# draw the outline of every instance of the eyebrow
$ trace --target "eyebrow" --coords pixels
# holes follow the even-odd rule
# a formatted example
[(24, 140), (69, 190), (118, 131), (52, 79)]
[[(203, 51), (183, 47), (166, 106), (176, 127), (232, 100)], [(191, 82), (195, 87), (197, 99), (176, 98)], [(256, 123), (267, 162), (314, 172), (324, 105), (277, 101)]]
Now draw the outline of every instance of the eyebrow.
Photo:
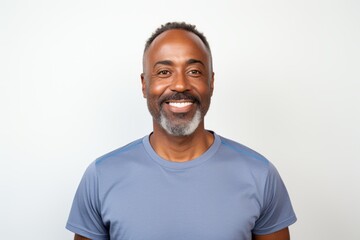
[[(162, 60), (157, 62), (154, 64), (154, 68), (157, 65), (163, 65), (172, 66), (174, 63), (172, 61), (168, 60)], [(194, 64), (198, 63), (204, 66), (206, 65), (200, 60), (194, 59), (190, 59), (186, 61), (186, 63), (187, 65)]]
[(170, 66), (173, 65), (173, 62), (169, 60), (161, 60), (163, 61), (159, 61), (154, 64), (154, 68), (156, 65), (166, 65)]
[(194, 64), (198, 63), (204, 66), (205, 66), (203, 62), (201, 60), (193, 59), (189, 59), (187, 62), (187, 64)]

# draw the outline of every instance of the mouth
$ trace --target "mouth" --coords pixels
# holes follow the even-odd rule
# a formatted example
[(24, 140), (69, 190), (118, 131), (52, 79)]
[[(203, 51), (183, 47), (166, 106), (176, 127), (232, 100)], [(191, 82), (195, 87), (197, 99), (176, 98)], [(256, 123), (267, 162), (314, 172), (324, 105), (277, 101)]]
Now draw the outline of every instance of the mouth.
[(161, 106), (163, 106), (165, 111), (168, 111), (174, 113), (184, 113), (195, 112), (195, 111), (197, 107), (195, 106), (199, 104), (199, 101), (197, 97), (189, 93), (182, 93), (178, 92), (171, 95), (163, 96), (160, 100)]
[(167, 109), (174, 113), (184, 113), (189, 112), (192, 110), (194, 103), (194, 102), (188, 99), (182, 99), (178, 100), (170, 100), (165, 102), (165, 105)]
[(188, 100), (181, 100), (177, 101), (168, 101), (165, 103), (172, 107), (179, 108), (184, 108), (189, 106), (193, 104), (193, 102)]

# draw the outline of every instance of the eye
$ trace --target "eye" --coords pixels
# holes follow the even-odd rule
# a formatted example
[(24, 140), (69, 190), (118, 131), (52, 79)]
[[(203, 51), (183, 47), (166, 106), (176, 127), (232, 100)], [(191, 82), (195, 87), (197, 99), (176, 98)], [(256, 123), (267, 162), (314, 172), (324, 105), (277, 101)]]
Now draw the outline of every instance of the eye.
[(201, 72), (199, 70), (193, 69), (189, 71), (188, 70), (188, 74), (192, 76), (200, 76), (201, 74)]
[(160, 70), (160, 72), (159, 70), (157, 74), (160, 75), (170, 75), (170, 71), (166, 70)]

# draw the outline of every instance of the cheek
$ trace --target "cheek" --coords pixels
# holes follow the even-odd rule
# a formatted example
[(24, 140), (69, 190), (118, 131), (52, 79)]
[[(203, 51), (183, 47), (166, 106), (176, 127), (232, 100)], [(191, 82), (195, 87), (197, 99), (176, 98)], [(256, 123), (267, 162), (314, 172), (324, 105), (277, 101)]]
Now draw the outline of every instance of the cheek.
[(209, 84), (205, 83), (201, 83), (203, 84), (199, 84), (196, 86), (196, 90), (199, 95), (203, 98), (205, 98), (202, 100), (204, 100), (212, 96), (212, 88)]
[(148, 94), (152, 95), (153, 96), (159, 96), (165, 92), (167, 88), (167, 84), (165, 83), (150, 83), (148, 87)]

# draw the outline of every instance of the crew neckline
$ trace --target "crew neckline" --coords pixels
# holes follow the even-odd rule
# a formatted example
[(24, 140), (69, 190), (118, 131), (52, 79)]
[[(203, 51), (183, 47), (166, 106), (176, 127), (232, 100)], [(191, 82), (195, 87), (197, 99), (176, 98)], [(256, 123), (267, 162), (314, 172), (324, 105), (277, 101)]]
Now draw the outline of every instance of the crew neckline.
[(210, 147), (201, 155), (195, 159), (184, 162), (173, 162), (165, 159), (159, 156), (152, 147), (149, 140), (150, 136), (150, 134), (144, 137), (142, 141), (146, 151), (150, 156), (153, 161), (166, 168), (170, 168), (174, 169), (183, 170), (197, 166), (203, 163), (212, 157), (217, 151), (221, 144), (221, 140), (219, 136), (215, 133), (210, 131), (213, 135), (214, 137), (214, 141)]

